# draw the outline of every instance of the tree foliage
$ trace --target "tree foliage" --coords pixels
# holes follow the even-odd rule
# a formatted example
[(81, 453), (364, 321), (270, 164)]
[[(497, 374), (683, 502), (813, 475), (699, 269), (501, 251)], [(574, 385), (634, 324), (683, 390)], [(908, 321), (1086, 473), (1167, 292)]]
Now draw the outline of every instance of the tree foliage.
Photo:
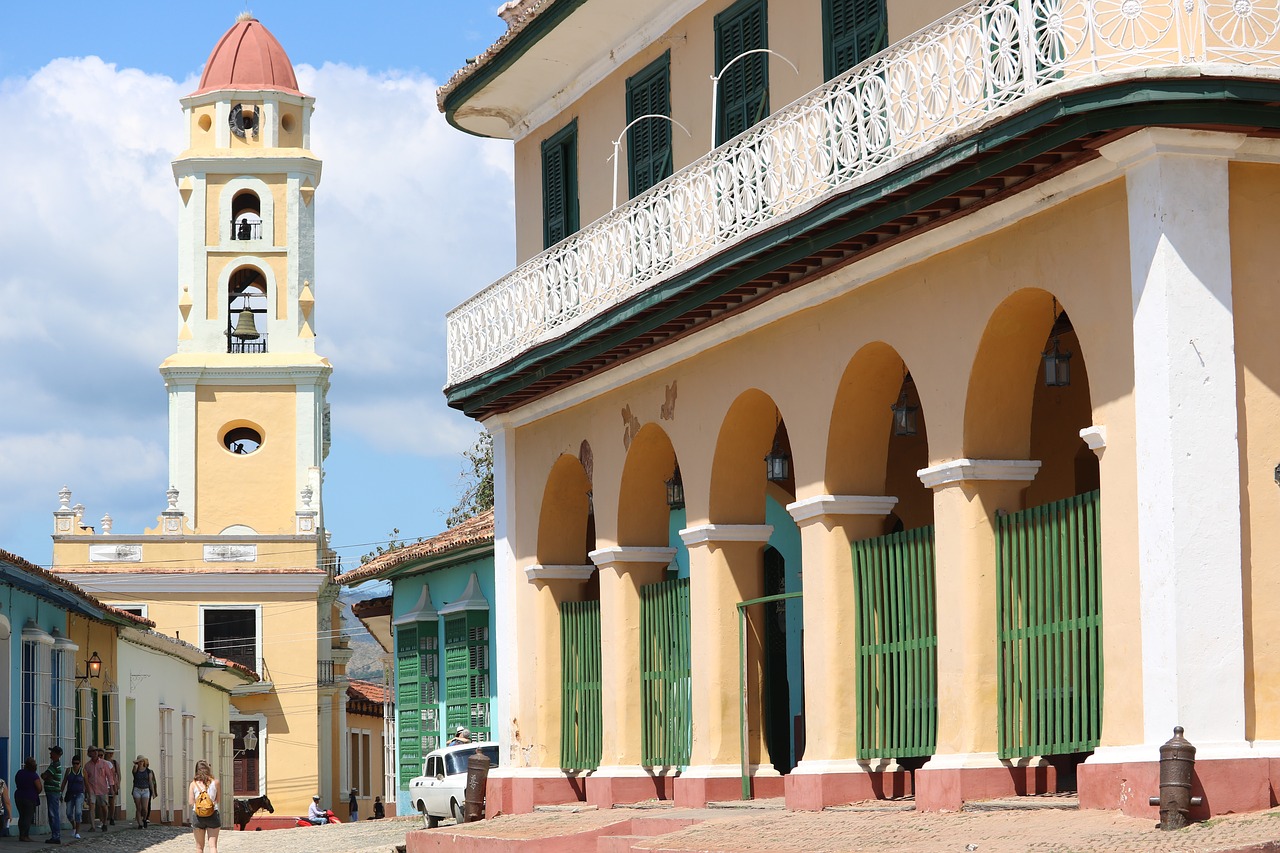
[(410, 541), (399, 541), (400, 530), (394, 527), (389, 534), (386, 542), (376, 546), (374, 550), (361, 556), (360, 563), (363, 565), (384, 554), (398, 550), (408, 545), (424, 541), (423, 537)]
[(472, 446), (462, 454), (465, 460), (461, 477), (462, 493), (458, 501), (446, 516), (446, 527), (452, 527), (494, 506), (493, 452), (492, 437), (488, 432), (482, 431)]

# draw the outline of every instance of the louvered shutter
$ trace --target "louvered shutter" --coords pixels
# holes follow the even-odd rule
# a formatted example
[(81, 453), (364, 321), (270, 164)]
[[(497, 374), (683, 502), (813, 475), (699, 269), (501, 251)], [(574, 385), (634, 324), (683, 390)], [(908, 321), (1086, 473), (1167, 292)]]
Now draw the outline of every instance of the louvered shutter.
[[(670, 123), (659, 119), (651, 119), (632, 126), (628, 133), (629, 194), (634, 197), (671, 174), (672, 168)], [(627, 123), (645, 115), (670, 115), (669, 52), (627, 81)]]
[(578, 209), (576, 175), (576, 121), (546, 141), (542, 145), (543, 167), (544, 236), (544, 246), (549, 247), (562, 240), (578, 229)]
[(887, 20), (884, 0), (824, 0), (824, 27), (826, 39), (825, 62), (827, 79), (834, 77), (872, 56), (887, 47)]
[[(740, 59), (720, 78), (718, 99), (720, 113), (717, 125), (717, 145), (739, 134), (768, 115), (768, 54), (758, 53)], [(766, 5), (764, 0), (743, 0), (716, 17), (716, 74), (720, 73), (732, 61), (746, 51), (767, 47)]]

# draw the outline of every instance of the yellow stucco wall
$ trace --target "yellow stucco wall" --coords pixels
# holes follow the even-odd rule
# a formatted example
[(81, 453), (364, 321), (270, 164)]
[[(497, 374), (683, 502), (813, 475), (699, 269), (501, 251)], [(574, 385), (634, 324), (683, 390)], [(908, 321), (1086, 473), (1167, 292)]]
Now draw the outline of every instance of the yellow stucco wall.
[(1276, 270), (1280, 268), (1280, 251), (1270, 225), (1276, 205), (1280, 202), (1280, 170), (1273, 166), (1235, 163), (1230, 166), (1233, 313), (1235, 322), (1241, 477), (1242, 564), (1244, 591), (1246, 690), (1246, 738), (1262, 740), (1280, 739), (1280, 626), (1274, 616), (1280, 607), (1280, 490), (1275, 480), (1276, 465), (1280, 462), (1280, 347), (1277, 343), (1276, 318), (1280, 316), (1280, 290), (1276, 284)]
[[(928, 463), (963, 457), (972, 445), (1008, 450), (1002, 458), (1028, 458), (1033, 448), (1053, 457), (1041, 496), (1056, 496), (1074, 476), (1080, 426), (1107, 424), (1110, 444), (1099, 466), (1103, 493), (1104, 641), (1108, 650), (1104, 740), (1121, 744), (1141, 737), (1141, 649), (1137, 604), (1131, 328), (1126, 199), (1123, 183), (1116, 181), (967, 244), (904, 266), (818, 307), (795, 313), (703, 351), (516, 430), (513, 544), (519, 570), (534, 562), (540, 548), (538, 519), (550, 468), (564, 453), (576, 458), (581, 442), (588, 441), (595, 457), (592, 482), (597, 548), (617, 544), (618, 488), (634, 421), (659, 425), (671, 439), (684, 479), (688, 525), (763, 521), (763, 485), (757, 509), (744, 506), (735, 494), (714, 498), (713, 459), (718, 469), (726, 438), (723, 425), (743, 393), (754, 388), (776, 404), (790, 434), (798, 499), (833, 492), (824, 476), (835, 395), (846, 367), (864, 345), (882, 339), (898, 352), (913, 376), (927, 422)], [(1041, 351), (1052, 320), (1049, 292), (1068, 310), (1079, 339), (1073, 364), (1078, 380), (1062, 404), (1036, 403)], [(940, 512), (949, 502), (906, 488), (923, 454), (891, 446), (889, 482), (904, 488), (904, 514), (925, 522), (930, 499)], [(966, 409), (993, 409), (1010, 382), (1019, 382), (1021, 419), (1004, 426), (987, 417), (966, 418)], [(521, 698), (524, 715), (554, 698), (537, 695), (549, 686), (522, 667)], [(1022, 321), (1034, 309), (1039, 339), (1005, 340), (1000, 324)], [(517, 607), (533, 618), (540, 594), (516, 572)], [(754, 441), (724, 464), (759, 465)], [(673, 420), (659, 413), (672, 383), (679, 384)], [(534, 649), (534, 618), (520, 619), (521, 640)], [(982, 576), (991, 566), (974, 564), (939, 569)], [(995, 372), (971, 387), (970, 370), (976, 362)], [(991, 708), (995, 698), (982, 692), (956, 699)], [(994, 622), (990, 633), (969, 634), (994, 646)], [(969, 525), (968, 509), (947, 522)], [(805, 626), (809, 636), (823, 636), (822, 624)], [(831, 609), (831, 618), (844, 618), (848, 607)], [(858, 276), (858, 265), (833, 275)], [(755, 414), (742, 421), (744, 429), (760, 420)], [(968, 653), (960, 647), (950, 652), (960, 660)], [(731, 476), (724, 487), (741, 491)], [(979, 560), (977, 552), (956, 559)]]

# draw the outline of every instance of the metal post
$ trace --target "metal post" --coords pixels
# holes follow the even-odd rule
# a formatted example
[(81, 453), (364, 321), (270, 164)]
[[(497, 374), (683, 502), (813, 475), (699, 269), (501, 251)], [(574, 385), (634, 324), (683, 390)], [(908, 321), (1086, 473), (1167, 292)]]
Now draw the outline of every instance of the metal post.
[(678, 126), (691, 137), (690, 131), (682, 124), (669, 116), (661, 114), (646, 114), (631, 121), (625, 126), (617, 139), (613, 140), (613, 153), (609, 159), (613, 159), (613, 199), (612, 208), (617, 208), (618, 168), (620, 159), (619, 154), (620, 143), (632, 126), (645, 119), (656, 118), (664, 119)]
[(736, 56), (725, 65), (718, 74), (711, 76), (712, 84), (711, 135), (711, 149), (713, 150), (717, 147), (718, 109), (718, 85), (720, 79), (734, 63), (746, 56), (757, 53), (766, 53), (776, 56), (785, 62), (798, 74), (798, 68), (789, 59), (777, 52), (766, 48), (756, 48), (742, 53)]

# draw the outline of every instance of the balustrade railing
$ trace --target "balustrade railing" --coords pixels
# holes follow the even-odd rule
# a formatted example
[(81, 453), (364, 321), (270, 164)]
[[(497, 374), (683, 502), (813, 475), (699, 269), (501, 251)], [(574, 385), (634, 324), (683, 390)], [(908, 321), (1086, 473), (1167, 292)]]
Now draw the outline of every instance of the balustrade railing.
[(754, 231), (777, 222), (814, 201), (889, 172), (936, 148), (941, 142), (1068, 89), (1094, 87), (1108, 78), (1191, 65), (1280, 66), (1280, 0), (977, 0), (835, 78), (524, 264), (453, 310), (447, 318), (448, 385), (460, 383), (574, 327)]

